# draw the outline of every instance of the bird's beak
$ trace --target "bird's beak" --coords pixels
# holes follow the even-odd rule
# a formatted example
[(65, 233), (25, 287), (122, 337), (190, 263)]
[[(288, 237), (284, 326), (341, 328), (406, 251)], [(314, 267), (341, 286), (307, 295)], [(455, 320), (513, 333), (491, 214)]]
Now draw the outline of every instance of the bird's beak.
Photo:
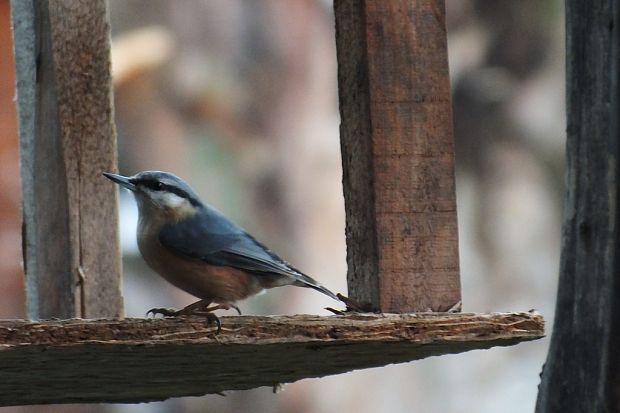
[(131, 182), (131, 180), (127, 177), (120, 175), (104, 172), (103, 171), (103, 175), (114, 182), (132, 191), (134, 191), (136, 188), (135, 184)]

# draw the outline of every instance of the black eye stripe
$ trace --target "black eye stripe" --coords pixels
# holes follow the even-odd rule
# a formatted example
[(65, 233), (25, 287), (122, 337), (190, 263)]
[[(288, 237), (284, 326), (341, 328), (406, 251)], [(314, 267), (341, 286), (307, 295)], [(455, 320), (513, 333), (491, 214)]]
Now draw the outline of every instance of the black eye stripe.
[(163, 189), (167, 190), (167, 191), (175, 194), (183, 198), (189, 199), (189, 194), (188, 194), (184, 191), (178, 188), (163, 184)]
[(191, 198), (188, 193), (181, 189), (177, 187), (163, 183), (163, 182), (155, 180), (138, 180), (135, 184), (143, 186), (151, 190), (158, 191), (166, 191), (187, 199)]
[(175, 194), (180, 197), (188, 200), (192, 205), (196, 206), (200, 206), (201, 204), (200, 200), (196, 198), (190, 193), (179, 187), (175, 185), (171, 184), (167, 184), (158, 180), (154, 178), (143, 178), (139, 179), (133, 179), (132, 182), (134, 185), (141, 186), (150, 190), (155, 191), (164, 191)]

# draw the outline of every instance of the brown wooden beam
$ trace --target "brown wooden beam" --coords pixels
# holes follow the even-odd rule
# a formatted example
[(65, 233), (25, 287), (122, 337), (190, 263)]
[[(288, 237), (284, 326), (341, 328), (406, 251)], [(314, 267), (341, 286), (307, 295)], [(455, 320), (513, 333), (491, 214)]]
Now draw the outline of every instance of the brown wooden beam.
[(431, 356), (514, 344), (543, 337), (544, 323), (542, 317), (536, 313), (468, 314), (428, 313), (424, 314), (358, 314), (324, 317), (306, 315), (259, 317), (222, 317), (222, 333), (214, 335), (215, 327), (198, 318), (155, 320), (135, 319), (119, 320), (72, 320), (37, 323), (22, 321), (0, 321), (0, 405), (88, 402), (139, 402), (267, 386), (366, 368), (411, 361)]
[(360, 303), (369, 303), (381, 312), (445, 311), (460, 303), (459, 259), (454, 174), (454, 146), (445, 25), (444, 0), (335, 0), (336, 32), (344, 189), (347, 219), (346, 227), (349, 295)]
[(110, 69), (110, 32), (105, 0), (83, 1), (71, 0), (12, 1), (21, 154), (24, 226), (24, 259), (26, 275), (28, 314), (31, 318), (111, 317), (123, 315), (121, 291), (117, 198), (116, 188), (102, 182), (101, 171), (115, 171), (117, 162), (116, 139), (113, 117)]

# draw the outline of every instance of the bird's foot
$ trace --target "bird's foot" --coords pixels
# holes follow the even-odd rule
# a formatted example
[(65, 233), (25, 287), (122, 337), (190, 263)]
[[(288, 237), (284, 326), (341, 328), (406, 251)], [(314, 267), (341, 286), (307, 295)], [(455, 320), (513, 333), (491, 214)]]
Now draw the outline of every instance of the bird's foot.
[(146, 314), (147, 318), (148, 317), (152, 314), (154, 318), (158, 315), (162, 315), (164, 317), (175, 317), (181, 315), (182, 310), (178, 310), (171, 308), (153, 308), (149, 310), (148, 310)]
[(182, 316), (201, 316), (206, 317), (209, 323), (215, 322), (217, 328), (216, 335), (221, 332), (221, 322), (219, 319), (212, 311), (219, 308), (202, 308), (199, 306), (195, 306), (195, 303), (180, 310), (169, 308), (153, 308), (147, 311), (147, 317), (152, 314), (155, 318), (158, 315), (162, 315), (163, 317), (170, 318)]
[(189, 315), (202, 316), (206, 318), (210, 325), (213, 321), (215, 323), (217, 328), (215, 334), (218, 335), (221, 331), (221, 322), (219, 318), (213, 313), (209, 311), (203, 311), (197, 310), (187, 315)]
[(180, 310), (169, 308), (153, 308), (147, 312), (147, 317), (152, 314), (154, 316), (161, 315), (165, 317), (194, 316), (202, 316), (207, 318), (210, 323), (214, 321), (217, 326), (217, 335), (221, 330), (221, 323), (218, 317), (212, 311), (223, 309), (221, 310), (235, 309), (241, 316), (241, 311), (238, 306), (231, 304), (219, 304), (211, 306), (212, 301), (205, 299), (204, 300), (200, 300), (187, 306)]

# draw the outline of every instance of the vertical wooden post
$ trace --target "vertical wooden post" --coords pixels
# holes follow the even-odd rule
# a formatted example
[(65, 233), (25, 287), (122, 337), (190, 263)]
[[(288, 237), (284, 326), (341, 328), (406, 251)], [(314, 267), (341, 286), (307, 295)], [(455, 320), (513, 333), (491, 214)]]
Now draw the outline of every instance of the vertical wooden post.
[(536, 408), (536, 412), (616, 412), (620, 410), (620, 227), (618, 223), (620, 216), (620, 126), (620, 0), (598, 0), (587, 2), (568, 0), (566, 4), (567, 68), (566, 85), (567, 110), (566, 189), (562, 234), (562, 247), (559, 284), (554, 323), (549, 352), (543, 371)]
[(30, 318), (113, 317), (122, 315), (120, 263), (116, 188), (105, 184), (100, 172), (116, 169), (117, 161), (110, 72), (110, 33), (105, 0), (82, 1), (78, 0), (12, 0), (12, 10), (20, 133), (23, 201), (23, 240), (28, 313)]
[(444, 0), (335, 0), (335, 9), (344, 187), (347, 219), (346, 227), (349, 295), (360, 303), (369, 303), (382, 312), (447, 311), (460, 301), (458, 242), (454, 174), (454, 148), (445, 23)]

